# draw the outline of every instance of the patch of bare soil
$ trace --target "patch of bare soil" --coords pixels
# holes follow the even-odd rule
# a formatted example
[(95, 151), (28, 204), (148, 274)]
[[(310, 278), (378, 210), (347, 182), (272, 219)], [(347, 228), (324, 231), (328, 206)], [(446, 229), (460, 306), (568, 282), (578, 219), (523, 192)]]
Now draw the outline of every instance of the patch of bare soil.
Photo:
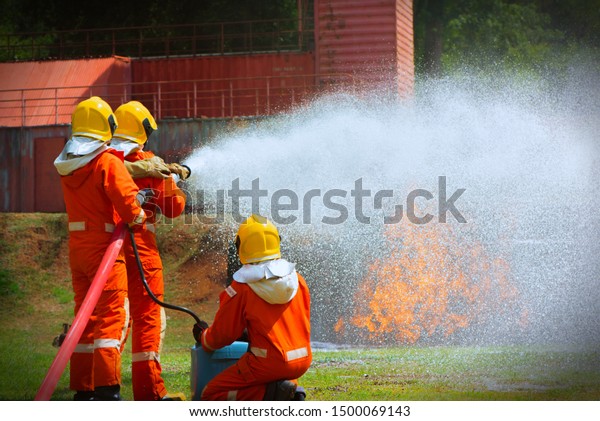
[(167, 302), (171, 297), (178, 300), (180, 304), (199, 314), (206, 314), (213, 315), (216, 311), (219, 295), (226, 285), (226, 272), (227, 268), (226, 257), (223, 253), (215, 252), (209, 252), (199, 256), (195, 256), (189, 259), (178, 267), (171, 276), (165, 275), (165, 282), (166, 298)]
[(181, 220), (172, 225), (162, 227), (157, 239), (162, 259), (165, 265), (165, 301), (186, 307), (203, 317), (211, 320), (218, 307), (218, 296), (225, 287), (227, 282), (227, 252), (226, 243), (227, 233), (221, 232), (221, 228), (199, 224), (187, 224)]
[(5, 281), (2, 288), (7, 288), (14, 295), (6, 297), (14, 304), (23, 296), (28, 306), (38, 312), (61, 312), (62, 304), (56, 299), (48, 299), (56, 290), (69, 291), (71, 287), (68, 251), (68, 239), (66, 231), (66, 215), (56, 214), (14, 214), (3, 214), (0, 220), (0, 263), (3, 270), (10, 274)]
[[(11, 213), (0, 216), (0, 268), (3, 272), (0, 284), (3, 295), (0, 302), (4, 304), (5, 311), (11, 314), (11, 308), (16, 306), (21, 309), (26, 305), (32, 318), (45, 313), (49, 319), (60, 318), (60, 322), (66, 322), (63, 318), (72, 311), (72, 303), (69, 296), (72, 292), (69, 258), (67, 219), (65, 214), (29, 214)], [(164, 265), (166, 302), (187, 307), (210, 319), (218, 307), (218, 296), (227, 283), (226, 249), (217, 228), (208, 228), (200, 224), (186, 224), (182, 221), (176, 221), (172, 224), (160, 227), (157, 240)]]

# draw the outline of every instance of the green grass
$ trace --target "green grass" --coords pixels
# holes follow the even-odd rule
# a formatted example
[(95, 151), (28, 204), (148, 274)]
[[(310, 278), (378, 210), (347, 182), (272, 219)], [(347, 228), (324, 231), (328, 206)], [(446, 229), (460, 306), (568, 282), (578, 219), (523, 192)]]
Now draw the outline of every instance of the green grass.
[[(307, 391), (309, 400), (324, 401), (393, 401), (558, 400), (600, 400), (600, 350), (591, 349), (532, 346), (493, 346), (488, 347), (462, 346), (434, 347), (402, 346), (391, 348), (314, 350), (313, 365), (300, 381)], [(0, 218), (0, 367), (0, 400), (33, 400), (57, 352), (51, 345), (54, 337), (62, 332), (62, 323), (72, 322), (72, 294), (68, 273), (64, 269), (64, 249), (66, 236), (62, 234), (64, 215), (22, 215), (2, 214)], [(214, 315), (215, 302), (194, 299), (188, 292), (198, 286), (181, 287), (178, 282), (191, 282), (188, 277), (175, 274), (180, 265), (201, 255), (202, 229), (175, 226), (161, 229), (160, 238), (164, 247), (165, 271), (168, 277), (166, 296), (168, 302), (186, 306), (208, 320)], [(186, 314), (167, 309), (168, 322), (167, 333), (161, 357), (164, 378), (169, 392), (185, 392), (190, 399), (190, 374), (193, 318)], [(132, 400), (130, 347), (128, 343), (122, 360), (123, 398)], [(52, 396), (52, 400), (71, 400), (73, 392), (68, 389), (68, 365)], [(196, 239), (192, 246), (183, 246), (191, 237)]]
[(597, 350), (583, 351), (571, 351), (559, 348), (525, 347), (455, 347), (406, 347), (379, 349), (332, 351), (316, 351), (312, 366), (303, 380), (314, 399), (319, 400), (554, 400), (596, 400), (600, 398), (600, 368), (598, 364), (600, 354)]
[[(518, 347), (400, 347), (396, 348), (333, 350), (315, 350), (312, 366), (300, 381), (307, 391), (309, 400), (326, 401), (426, 401), (458, 400), (463, 401), (486, 400), (600, 400), (600, 354), (596, 351), (571, 351), (557, 348), (553, 349)], [(13, 329), (6, 332), (0, 347), (0, 398), (4, 400), (29, 400), (33, 399), (51, 363), (56, 351), (48, 342), (31, 347), (37, 342), (21, 331)], [(190, 331), (191, 319), (172, 320), (162, 357), (163, 376), (170, 392), (184, 392), (190, 399), (190, 348), (192, 344)], [(130, 352), (127, 348), (123, 355), (123, 398), (132, 400)], [(52, 400), (71, 400), (72, 393), (68, 388), (68, 366), (52, 395)]]

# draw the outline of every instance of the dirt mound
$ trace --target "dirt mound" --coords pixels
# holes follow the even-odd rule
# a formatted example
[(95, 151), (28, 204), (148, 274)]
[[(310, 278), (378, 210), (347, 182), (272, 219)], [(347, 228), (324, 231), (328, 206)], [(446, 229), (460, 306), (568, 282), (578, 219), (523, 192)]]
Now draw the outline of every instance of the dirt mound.
[[(48, 314), (51, 319), (57, 314), (61, 314), (60, 318), (69, 318), (72, 311), (72, 290), (70, 277), (67, 220), (66, 214), (29, 214), (5, 213), (0, 219), (0, 299), (4, 309), (9, 314), (13, 308), (26, 306), (32, 308), (31, 315), (38, 317), (40, 311)], [(165, 300), (174, 304), (187, 306), (207, 315), (214, 315), (219, 294), (227, 282), (226, 248), (222, 239), (224, 234), (217, 228), (187, 221), (183, 217), (158, 226), (157, 239), (164, 267), (165, 287)]]

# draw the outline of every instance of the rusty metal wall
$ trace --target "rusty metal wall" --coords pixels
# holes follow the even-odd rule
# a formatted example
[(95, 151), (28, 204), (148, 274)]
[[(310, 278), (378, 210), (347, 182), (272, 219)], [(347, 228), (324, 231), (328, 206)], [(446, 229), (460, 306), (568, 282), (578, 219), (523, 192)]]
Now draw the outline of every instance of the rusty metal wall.
[(159, 117), (180, 116), (185, 109), (184, 117), (208, 117), (212, 118), (236, 116), (247, 116), (271, 114), (275, 110), (280, 110), (302, 101), (304, 95), (314, 92), (314, 58), (311, 52), (292, 52), (288, 53), (194, 57), (143, 59), (132, 61), (133, 97), (149, 105)]
[[(325, 88), (351, 84), (353, 88), (380, 89), (406, 96), (412, 95), (414, 79), (412, 0), (315, 0), (315, 53), (305, 52), (175, 58), (129, 60), (117, 57), (107, 59), (16, 63), (19, 67), (9, 67), (14, 63), (0, 64), (0, 117), (11, 119), (11, 124), (2, 123), (0, 129), (0, 212), (63, 211), (64, 207), (58, 179), (53, 179), (54, 170), (52, 163), (60, 148), (70, 135), (70, 115), (78, 100), (93, 94), (103, 96), (114, 107), (131, 98), (141, 100), (151, 109), (160, 122), (158, 137), (149, 147), (168, 161), (179, 160), (207, 142), (218, 133), (244, 123), (244, 119), (228, 117), (266, 115), (276, 113), (305, 100), (315, 93), (315, 86)], [(51, 88), (70, 89), (78, 83), (80, 87), (68, 93), (66, 102), (57, 102)], [(48, 91), (28, 98), (17, 90), (40, 86)], [(23, 119), (22, 107), (36, 107), (31, 121)], [(160, 96), (170, 90), (175, 93), (173, 99)], [(100, 85), (96, 91), (79, 88)], [(7, 83), (14, 92), (3, 91)], [(181, 89), (174, 84), (184, 84)]]
[[(55, 126), (12, 128), (0, 127), (0, 212), (64, 212), (65, 208), (59, 176), (54, 167), (53, 163), (71, 134), (70, 125)], [(233, 119), (191, 119), (187, 120), (161, 120), (157, 122), (159, 129), (149, 142), (148, 148), (169, 162), (179, 162), (198, 148), (206, 144), (224, 131), (233, 130), (240, 125), (246, 124), (245, 120)]]
[(60, 152), (70, 133), (70, 126), (50, 126), (30, 128), (0, 128), (0, 212), (60, 212), (64, 211), (64, 204), (58, 175), (53, 167), (53, 161)]
[(414, 74), (413, 52), (412, 0), (315, 0), (315, 62), (317, 74), (350, 73), (354, 78), (354, 85), (365, 90), (386, 89), (395, 85), (401, 95), (412, 94)]
[(398, 90), (400, 95), (404, 97), (412, 97), (414, 89), (414, 37), (413, 14), (413, 0), (398, 0), (396, 3), (396, 72), (398, 80)]
[(69, 124), (72, 112), (77, 103), (93, 94), (103, 97), (113, 106), (118, 106), (127, 95), (131, 79), (130, 59), (121, 57), (109, 58), (34, 62), (0, 63), (0, 125), (12, 127), (27, 126), (41, 126), (57, 124)]

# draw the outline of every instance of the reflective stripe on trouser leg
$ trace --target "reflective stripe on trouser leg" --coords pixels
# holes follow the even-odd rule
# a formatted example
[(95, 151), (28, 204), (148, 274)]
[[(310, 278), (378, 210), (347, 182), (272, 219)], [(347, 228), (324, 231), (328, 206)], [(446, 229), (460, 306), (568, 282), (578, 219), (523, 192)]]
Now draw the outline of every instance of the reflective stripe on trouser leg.
[(126, 290), (105, 290), (102, 293), (95, 311), (98, 315), (94, 332), (94, 383), (95, 387), (116, 385), (121, 383), (121, 339), (126, 329), (127, 312), (126, 305)]
[(126, 298), (125, 301), (126, 318), (121, 338), (121, 345), (120, 350), (121, 354), (123, 353), (126, 343), (130, 333), (131, 327), (130, 307), (128, 298)]
[[(70, 359), (69, 373), (70, 383), (70, 389), (76, 391), (94, 391), (94, 386), (93, 367), (94, 347), (93, 343), (94, 339), (94, 329), (97, 317), (93, 312), (88, 321), (76, 346)], [(75, 302), (74, 313), (76, 315), (81, 307), (88, 290), (89, 282), (87, 275), (81, 272), (77, 266), (71, 265), (72, 281)]]
[[(131, 307), (132, 327), (132, 383), (135, 400), (158, 400), (168, 393), (161, 376), (162, 370), (160, 363), (160, 353), (166, 329), (166, 316), (164, 308), (154, 302), (144, 290), (140, 277), (134, 277), (130, 270), (129, 284), (130, 288), (129, 293)], [(164, 290), (161, 268), (145, 268), (145, 275), (149, 286), (158, 299), (162, 302)]]
[(248, 363), (249, 359), (257, 359), (253, 354), (246, 353), (239, 359), (237, 363), (227, 368), (212, 379), (202, 391), (201, 400), (218, 401), (238, 400), (243, 401), (255, 401), (262, 400), (265, 394), (267, 381), (257, 378), (250, 369)]
[[(83, 332), (75, 351), (72, 355), (70, 369), (70, 387), (74, 390), (92, 390), (98, 385), (112, 385), (107, 382), (110, 377), (113, 384), (120, 380), (120, 359), (117, 370), (113, 356), (106, 363), (102, 363), (103, 356), (96, 356), (96, 352), (90, 352), (88, 347), (93, 346), (95, 339), (119, 339), (125, 319), (124, 302), (127, 286), (127, 276), (123, 252), (121, 250), (106, 281), (105, 287)], [(77, 314), (87, 294), (110, 240), (110, 234), (99, 231), (87, 231), (83, 233), (72, 232), (69, 241), (69, 256), (75, 305), (74, 314)], [(82, 346), (88, 349), (83, 353)], [(95, 375), (101, 374), (98, 380)], [(119, 291), (115, 296), (115, 291)], [(103, 384), (98, 384), (100, 380)]]
[(227, 400), (231, 396), (229, 392), (236, 391), (236, 399), (241, 401), (254, 400), (262, 400), (266, 390), (266, 384), (283, 378), (297, 383), (296, 379), (304, 374), (310, 365), (310, 358), (298, 359), (291, 362), (287, 362), (258, 357), (248, 352), (243, 355), (236, 363), (215, 376), (204, 389), (201, 398), (203, 400)]
[[(160, 364), (160, 349), (162, 346), (162, 340), (164, 336), (164, 329), (166, 325), (166, 320), (164, 308), (160, 307), (158, 308), (161, 320), (161, 328), (158, 334), (158, 339), (154, 347), (157, 351), (150, 350), (148, 351), (141, 351), (137, 350), (132, 355), (132, 382), (135, 400), (157, 400), (168, 394), (162, 378), (162, 368)], [(137, 339), (137, 324), (134, 320), (133, 327), (133, 337)], [(151, 330), (147, 332), (151, 335), (153, 333)], [(158, 330), (155, 326), (154, 333)]]
[(93, 377), (93, 363), (94, 349), (93, 344), (77, 344), (70, 360), (70, 389), (77, 391), (90, 391), (94, 390)]

